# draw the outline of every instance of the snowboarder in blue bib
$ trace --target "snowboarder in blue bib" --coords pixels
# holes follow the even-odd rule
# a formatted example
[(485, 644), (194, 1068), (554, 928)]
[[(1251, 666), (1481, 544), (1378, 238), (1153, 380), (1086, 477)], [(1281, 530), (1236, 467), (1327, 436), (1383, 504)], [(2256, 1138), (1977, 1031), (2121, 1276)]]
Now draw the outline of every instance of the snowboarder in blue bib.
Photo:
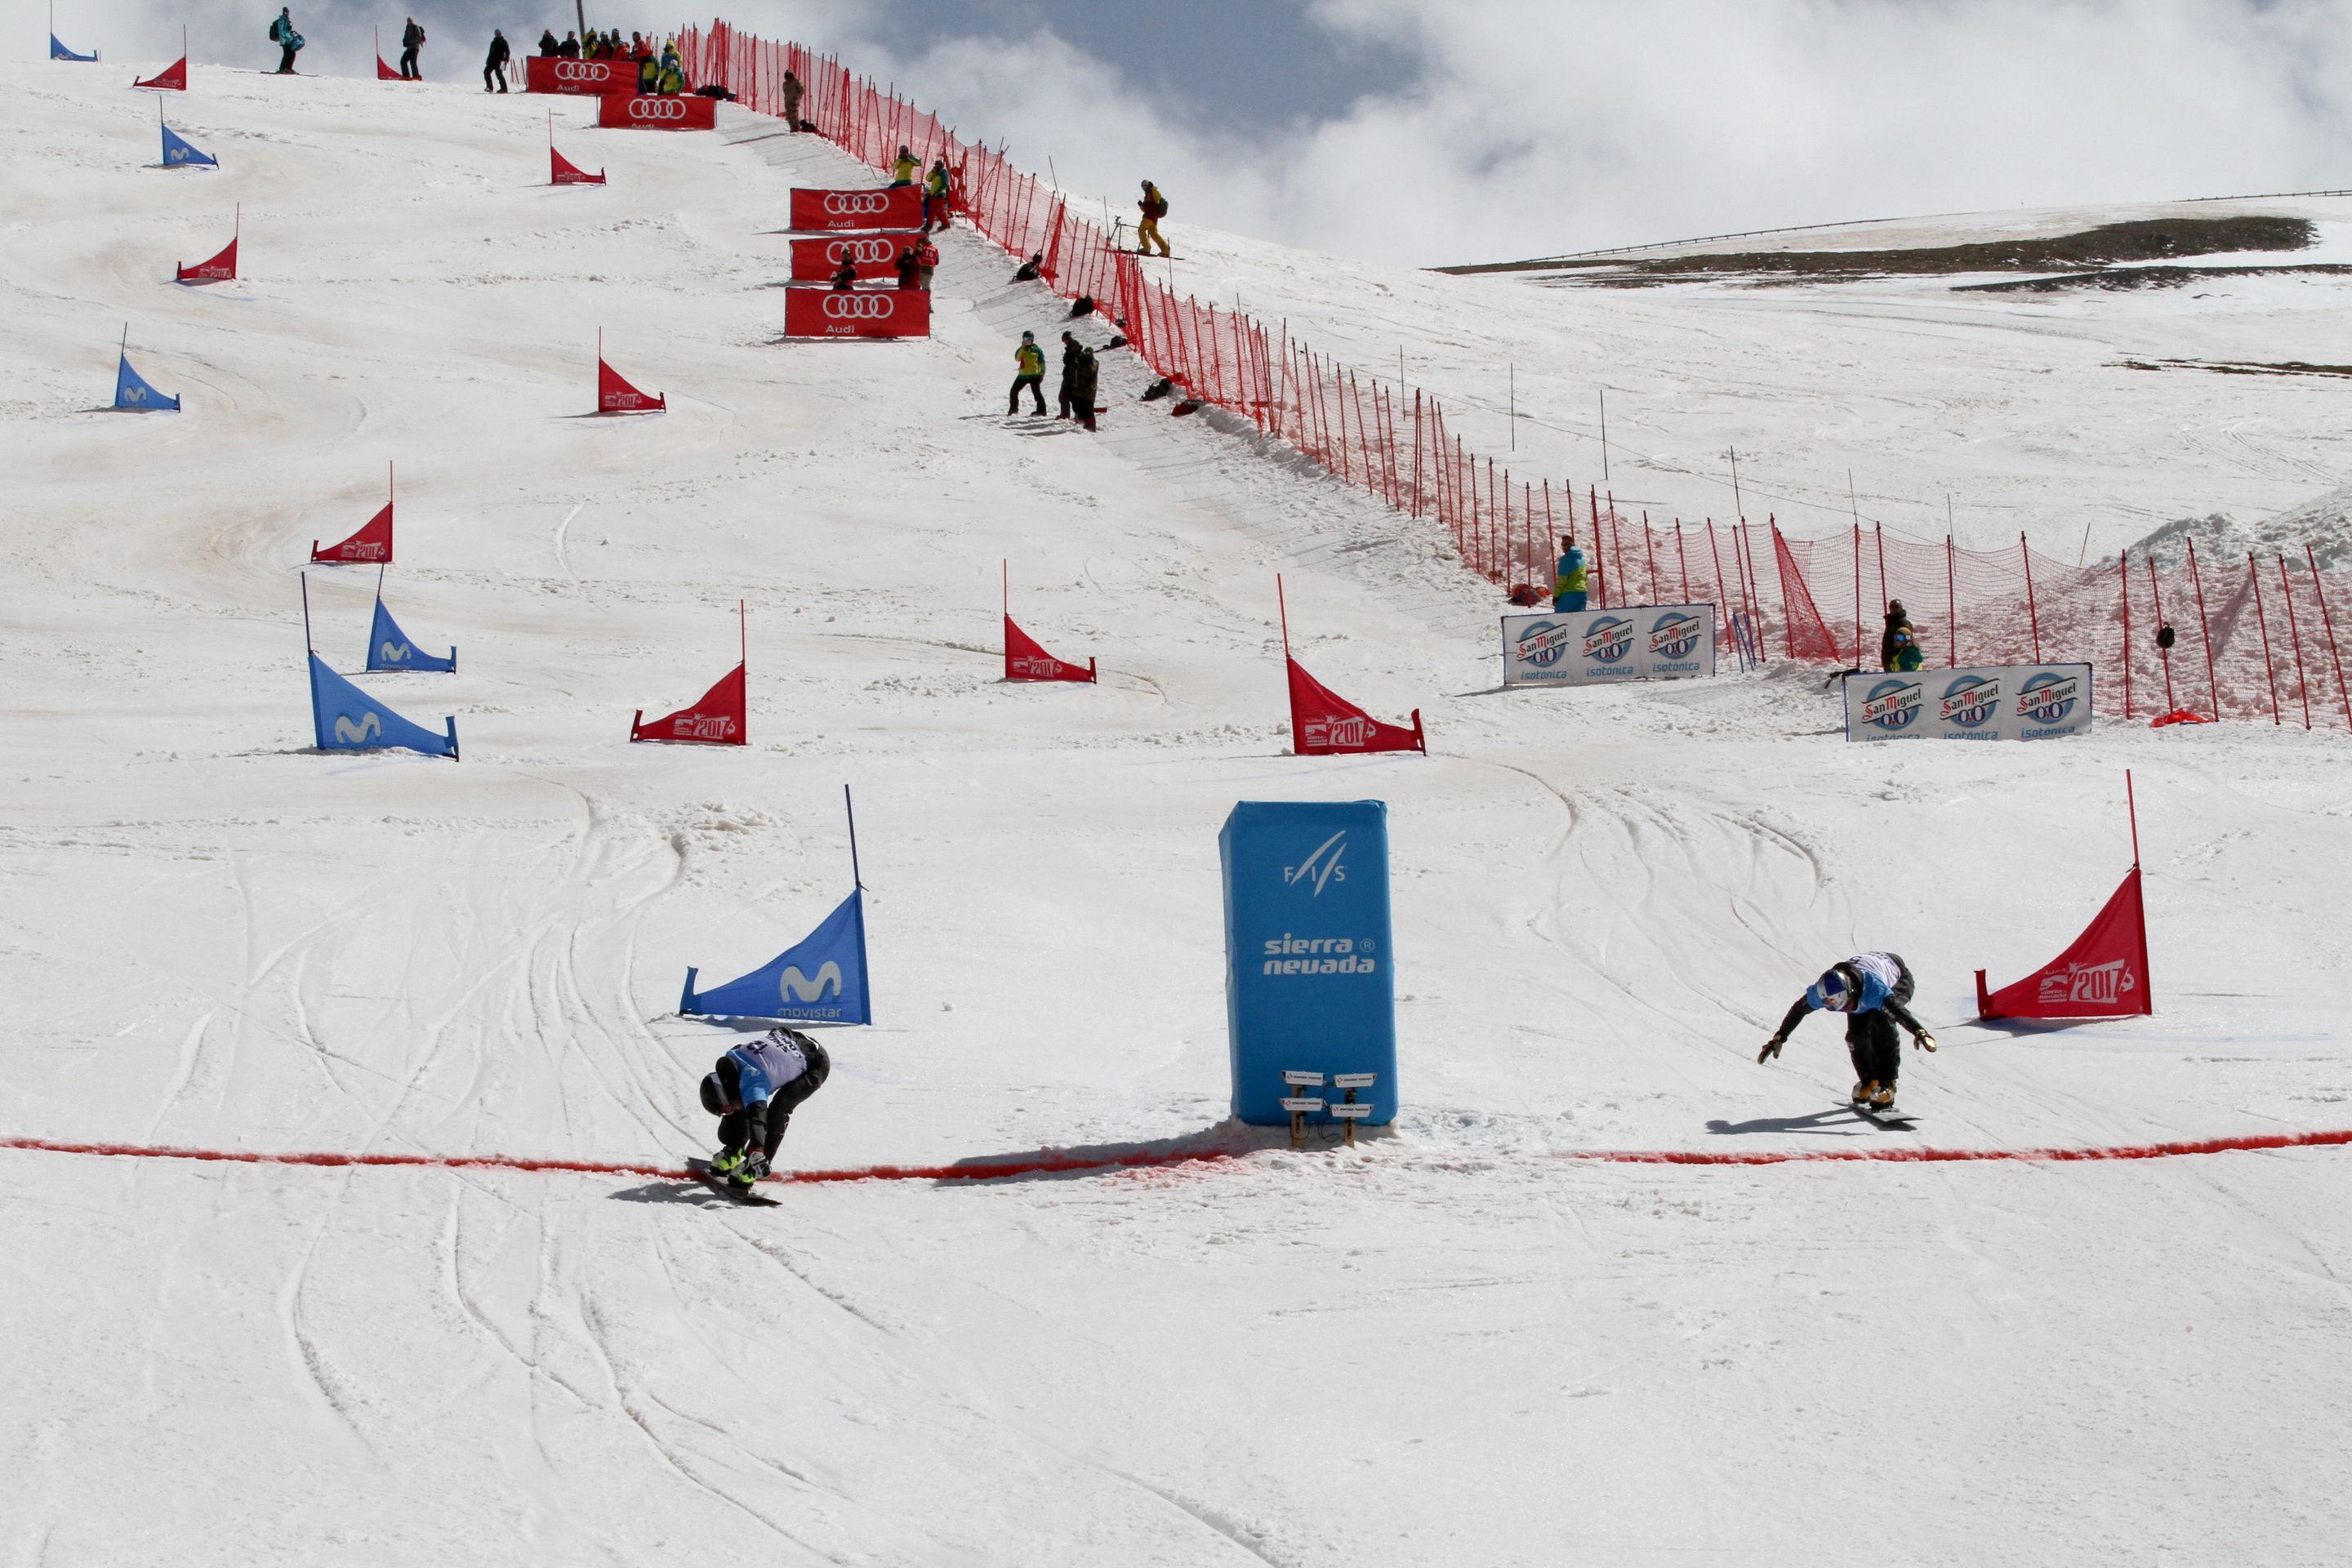
[(754, 1183), (767, 1173), (795, 1109), (824, 1084), (830, 1071), (830, 1058), (816, 1039), (800, 1031), (779, 1026), (759, 1040), (737, 1046), (717, 1060), (715, 1070), (701, 1080), (700, 1098), (705, 1110), (720, 1118), (719, 1131), (721, 1147), (710, 1165), (713, 1176), (738, 1193), (748, 1194)]
[(1915, 1047), (1934, 1052), (1937, 1044), (1906, 1008), (1916, 988), (1915, 976), (1898, 954), (1878, 952), (1856, 955), (1827, 970), (1792, 1006), (1758, 1056), (1759, 1064), (1778, 1057), (1788, 1037), (1811, 1010), (1845, 1013), (1847, 1044), (1858, 1079), (1852, 1096), (1853, 1104), (1881, 1110), (1893, 1107), (1902, 1056), (1895, 1026), (1899, 1023), (1913, 1035)]

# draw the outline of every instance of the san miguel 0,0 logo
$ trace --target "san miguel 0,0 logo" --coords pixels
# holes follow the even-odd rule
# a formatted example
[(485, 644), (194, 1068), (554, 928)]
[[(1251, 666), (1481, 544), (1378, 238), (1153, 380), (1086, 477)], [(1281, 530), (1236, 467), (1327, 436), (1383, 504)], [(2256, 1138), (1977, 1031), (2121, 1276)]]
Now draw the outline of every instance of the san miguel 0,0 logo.
[(1890, 732), (1902, 731), (1911, 725), (1916, 718), (1923, 703), (1923, 691), (1919, 683), (1890, 679), (1875, 683), (1865, 698), (1862, 712), (1864, 721)]
[(1612, 616), (1594, 621), (1587, 627), (1583, 639), (1583, 657), (1589, 664), (1616, 664), (1623, 661), (1631, 651), (1635, 628), (1630, 621)]
[(1964, 729), (1983, 727), (1992, 721), (1999, 709), (2000, 694), (2000, 680), (1969, 672), (1954, 679), (1942, 695), (1939, 703), (1939, 713), (1943, 722)]
[(2076, 677), (2046, 671), (2029, 678), (2021, 689), (2016, 710), (2019, 716), (2043, 726), (2058, 724), (2070, 714), (2079, 698), (2079, 680)]
[(1707, 634), (1707, 624), (1698, 616), (1682, 610), (1664, 612), (1654, 624), (1649, 634), (1649, 651), (1655, 673), (1665, 674), (1698, 667), (1691, 658), (1702, 637)]
[(1570, 633), (1566, 626), (1549, 621), (1538, 621), (1521, 629), (1517, 637), (1517, 652), (1519, 659), (1535, 668), (1547, 668), (1559, 663), (1567, 652)]

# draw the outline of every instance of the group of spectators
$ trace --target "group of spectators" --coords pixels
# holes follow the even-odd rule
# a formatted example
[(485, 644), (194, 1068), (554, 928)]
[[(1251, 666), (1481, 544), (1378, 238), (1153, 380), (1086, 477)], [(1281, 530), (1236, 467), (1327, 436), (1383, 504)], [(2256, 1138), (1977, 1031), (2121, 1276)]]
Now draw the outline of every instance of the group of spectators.
[(551, 29), (544, 29), (537, 49), (541, 58), (636, 62), (638, 93), (677, 96), (685, 90), (685, 78), (674, 39), (656, 46), (654, 37), (632, 32), (625, 43), (617, 28), (602, 31), (591, 29), (585, 41), (570, 29), (560, 41)]
[[(1076, 419), (1088, 431), (1096, 430), (1098, 363), (1095, 351), (1079, 341), (1071, 331), (1062, 332), (1062, 365), (1058, 390), (1059, 419)], [(1035, 417), (1046, 414), (1042, 390), (1045, 364), (1044, 353), (1036, 344), (1034, 332), (1024, 331), (1016, 354), (1016, 374), (1008, 401), (1008, 417), (1017, 414), (1019, 395), (1024, 387), (1031, 393)]]

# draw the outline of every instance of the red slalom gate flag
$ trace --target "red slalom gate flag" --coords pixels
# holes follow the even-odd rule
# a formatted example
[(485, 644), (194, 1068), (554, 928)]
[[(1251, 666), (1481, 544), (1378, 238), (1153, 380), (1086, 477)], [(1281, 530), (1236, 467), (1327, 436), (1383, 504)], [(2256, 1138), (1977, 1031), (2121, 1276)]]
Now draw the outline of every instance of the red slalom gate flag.
[(236, 279), (239, 239), (234, 237), (228, 245), (212, 258), (192, 266), (182, 265), (176, 268), (176, 281), (184, 284), (204, 283)]
[(1087, 665), (1081, 667), (1057, 659), (1024, 633), (1007, 613), (1003, 618), (1005, 679), (1009, 681), (1049, 681), (1094, 682), (1097, 679), (1095, 661), (1091, 657)]
[(930, 293), (920, 289), (856, 289), (847, 291), (806, 288), (786, 289), (785, 334), (788, 338), (928, 337), (930, 331)]
[(383, 61), (378, 52), (375, 60), (377, 80), (406, 80), (411, 79), (401, 76), (399, 72)]
[(923, 220), (921, 190), (912, 185), (865, 190), (825, 190), (793, 189), (790, 195), (789, 227), (803, 232), (827, 232), (851, 230), (919, 229)]
[(606, 183), (606, 175), (603, 171), (591, 174), (570, 163), (551, 144), (550, 150), (551, 163), (551, 185), (588, 184), (603, 185)]
[(178, 61), (150, 79), (134, 80), (134, 88), (176, 90), (187, 90), (188, 67), (187, 59), (184, 54)]
[(861, 281), (887, 280), (895, 278), (895, 260), (900, 250), (920, 239), (919, 232), (908, 232), (794, 237), (791, 242), (791, 279), (799, 282), (828, 283), (845, 261), (852, 265)]
[(2024, 979), (1996, 991), (1988, 991), (1984, 970), (1975, 972), (1980, 1018), (2073, 1018), (2144, 1016), (2153, 1013), (2140, 868), (2137, 864), (2087, 929), (2056, 959)]
[(1427, 752), (1419, 710), (1412, 710), (1411, 729), (1378, 721), (1321, 685), (1297, 662), (1286, 655), (1295, 753), (1305, 755), (1396, 752)]
[(717, 100), (697, 95), (643, 95), (615, 92), (599, 98), (599, 127), (678, 131), (714, 131)]
[(666, 412), (666, 395), (647, 395), (638, 390), (611, 368), (601, 356), (601, 331), (598, 362), (598, 413), (607, 414)]
[(631, 741), (746, 745), (746, 668), (740, 663), (688, 707), (647, 723), (639, 710), (632, 724)]
[(343, 541), (322, 550), (314, 539), (311, 562), (322, 563), (388, 563), (393, 558), (394, 503), (388, 500), (385, 506), (362, 528)]

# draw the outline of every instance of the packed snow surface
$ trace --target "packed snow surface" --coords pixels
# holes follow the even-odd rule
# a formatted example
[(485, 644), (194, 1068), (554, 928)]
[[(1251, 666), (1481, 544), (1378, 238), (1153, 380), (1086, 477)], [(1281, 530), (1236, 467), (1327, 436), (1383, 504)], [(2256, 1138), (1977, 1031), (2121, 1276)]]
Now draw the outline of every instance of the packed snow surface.
[[(0, 1152), (0, 1558), (10, 1563), (2326, 1563), (2352, 1534), (2352, 1167), (2341, 1148), (2094, 1164), (1627, 1166), (1579, 1151), (2085, 1147), (2352, 1125), (2344, 901), (2352, 837), (2344, 726), (2105, 727), (2048, 746), (1848, 745), (1815, 669), (1579, 693), (1498, 691), (1494, 599), (1433, 532), (1236, 436), (1133, 402), (1143, 374), (1109, 353), (1103, 434), (1001, 416), (1019, 330), (1054, 342), (1063, 309), (961, 228), (949, 236), (929, 343), (781, 342), (788, 189), (868, 180), (832, 149), (730, 108), (715, 137), (594, 131), (584, 100), (553, 103), (558, 142), (608, 188), (546, 188), (546, 100), (206, 68), (165, 110), (220, 173), (158, 170), (152, 100), (116, 65), (0, 67), (12, 111), (0, 210), (0, 449), (10, 480), (0, 552), (0, 1135), (226, 1150), (528, 1155), (671, 1166), (710, 1145), (695, 1081), (738, 1031), (674, 1014), (687, 965), (712, 983), (764, 963), (848, 891), (841, 786), (856, 790), (877, 1006), (783, 1146), (794, 1169), (1231, 1147), (1222, 1163), (1024, 1179), (778, 1186), (776, 1208), (734, 1208), (689, 1182), (586, 1173), (272, 1166)], [(2124, 356), (2327, 360), (2348, 323), (2336, 280), (2268, 278), (2144, 294), (1954, 295), (1937, 281), (1584, 290), (1350, 265), (1178, 227), (1178, 282), (1279, 316), (1348, 356), (1503, 411), (1503, 372), (1561, 430), (1601, 379), (1662, 483), (1736, 443), (1771, 487), (1901, 494), (1985, 531), (2108, 549), (2176, 517), (2302, 507), (2347, 478), (2341, 394), (2331, 382), (2118, 369)], [(1370, 798), (1391, 808), (1403, 1112), (1391, 1134), (1301, 1152), (1228, 1125), (1216, 830), (1235, 800)], [(379, 506), (398, 465), (394, 612), (458, 672), (362, 680), (421, 723), (457, 716), (465, 761), (310, 752), (297, 568)], [(2155, 1016), (2073, 1028), (1975, 1026), (1970, 970), (2011, 980), (2059, 951), (2126, 870), (2124, 770), (2135, 770), (2152, 916)], [(1913, 1133), (1853, 1120), (1837, 1026), (1817, 1018), (1767, 1068), (1758, 1045), (1820, 968), (1864, 947), (1902, 952), (1944, 1049), (1906, 1062)], [(1433, 755), (1317, 761), (1287, 755), (1275, 574), (1307, 667), (1383, 718), (1423, 710)], [(736, 661), (738, 599), (749, 602), (750, 747), (629, 746), (630, 714), (681, 707)], [(1000, 682), (1000, 562), (1023, 626), (1061, 657), (1101, 659), (1098, 688)], [(310, 574), (318, 647), (356, 670), (375, 574)], [(669, 414), (590, 418), (597, 329), (609, 359)], [(103, 414), (126, 321), (133, 363), (185, 413)], [(180, 289), (171, 267), (216, 251), (243, 204), (242, 280)], [(1578, 438), (1527, 424), (1535, 471), (1598, 478)]]

